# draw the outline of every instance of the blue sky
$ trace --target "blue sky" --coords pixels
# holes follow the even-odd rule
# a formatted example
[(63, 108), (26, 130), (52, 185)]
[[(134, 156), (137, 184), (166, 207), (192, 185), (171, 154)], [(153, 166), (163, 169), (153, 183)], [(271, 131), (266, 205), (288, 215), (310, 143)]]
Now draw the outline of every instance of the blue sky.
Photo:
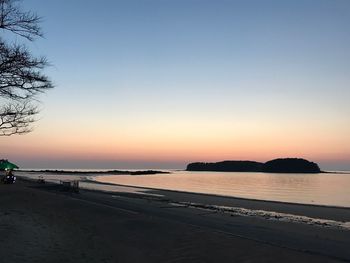
[[(63, 166), (71, 160), (81, 160), (81, 166), (98, 157), (100, 165), (140, 166), (170, 164), (173, 152), (174, 167), (180, 167), (188, 161), (199, 160), (219, 160), (225, 158), (247, 158), (263, 160), (284, 155), (296, 155), (313, 159), (330, 168), (350, 168), (350, 159), (344, 155), (350, 154), (350, 107), (348, 101), (350, 97), (350, 2), (346, 0), (290, 1), (177, 1), (160, 0), (156, 1), (49, 1), (27, 0), (22, 3), (24, 9), (30, 9), (42, 16), (45, 37), (29, 45), (34, 53), (46, 55), (52, 66), (46, 71), (56, 85), (55, 89), (41, 97), (43, 109), (35, 131), (17, 140), (16, 151), (32, 149), (29, 141), (47, 140), (45, 147), (35, 146), (36, 152), (47, 152), (52, 156), (51, 166), (55, 166), (54, 152), (62, 152), (56, 165)], [(65, 159), (65, 150), (49, 143), (67, 136), (67, 142), (80, 142), (71, 147), (81, 148), (90, 155), (82, 157), (79, 152), (72, 149)], [(27, 157), (13, 153), (9, 155), (27, 165), (45, 166), (42, 155)], [(105, 142), (98, 139), (105, 136), (111, 138), (111, 149), (104, 152)], [(280, 141), (274, 145), (268, 144), (276, 135)], [(216, 154), (206, 156), (202, 151), (210, 151)], [(14, 143), (7, 141), (1, 139), (0, 144)], [(129, 142), (131, 150), (126, 148), (124, 142)], [(257, 150), (250, 144), (254, 141)], [(89, 144), (92, 139), (97, 144)]]

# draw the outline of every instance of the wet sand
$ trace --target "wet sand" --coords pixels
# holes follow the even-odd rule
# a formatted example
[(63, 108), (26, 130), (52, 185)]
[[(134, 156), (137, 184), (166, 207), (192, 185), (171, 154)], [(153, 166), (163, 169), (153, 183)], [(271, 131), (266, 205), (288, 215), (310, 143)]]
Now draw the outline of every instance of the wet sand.
[(350, 243), (350, 231), (341, 229), (291, 222), (272, 220), (257, 216), (241, 216), (213, 209), (206, 209), (185, 205), (183, 203), (201, 203), (213, 205), (228, 205), (237, 207), (294, 213), (327, 219), (349, 221), (350, 209), (305, 206), (237, 199), (155, 190), (151, 192), (160, 196), (149, 196), (126, 193), (107, 193), (83, 190), (79, 194), (62, 192), (57, 185), (40, 185), (34, 182), (20, 181), (13, 185), (0, 185), (0, 250), (2, 262), (327, 262), (350, 261), (350, 253), (347, 248)]

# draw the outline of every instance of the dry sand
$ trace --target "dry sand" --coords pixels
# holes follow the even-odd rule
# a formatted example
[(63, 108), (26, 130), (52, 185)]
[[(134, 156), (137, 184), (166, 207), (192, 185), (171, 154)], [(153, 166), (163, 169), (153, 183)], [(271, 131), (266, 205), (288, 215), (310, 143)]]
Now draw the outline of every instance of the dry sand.
[(350, 253), (348, 249), (350, 242), (350, 231), (298, 223), (283, 222), (251, 216), (238, 216), (216, 211), (181, 206), (176, 204), (182, 201), (223, 205), (228, 203), (241, 207), (271, 210), (275, 207), (282, 211), (303, 213), (326, 218), (349, 220), (350, 214), (349, 209), (343, 209), (301, 206), (234, 199), (221, 199), (217, 197), (159, 191), (153, 191), (164, 198), (146, 197), (128, 194), (112, 194), (82, 190), (79, 194), (61, 192), (55, 185), (39, 185), (33, 182), (20, 181), (13, 185), (0, 185), (0, 262), (214, 262), (323, 262), (350, 261)]

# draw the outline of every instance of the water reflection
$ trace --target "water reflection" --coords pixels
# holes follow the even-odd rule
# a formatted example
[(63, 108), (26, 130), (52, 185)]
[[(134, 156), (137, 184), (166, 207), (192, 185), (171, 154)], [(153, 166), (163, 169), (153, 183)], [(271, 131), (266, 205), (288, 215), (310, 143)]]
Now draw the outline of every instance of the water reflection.
[(95, 178), (96, 181), (143, 187), (166, 189), (202, 193), (257, 199), (312, 204), (343, 206), (350, 207), (350, 174), (279, 174), (257, 173), (236, 173), (214, 172), (190, 172), (182, 171), (170, 174), (133, 176), (126, 175), (106, 176), (99, 176)]

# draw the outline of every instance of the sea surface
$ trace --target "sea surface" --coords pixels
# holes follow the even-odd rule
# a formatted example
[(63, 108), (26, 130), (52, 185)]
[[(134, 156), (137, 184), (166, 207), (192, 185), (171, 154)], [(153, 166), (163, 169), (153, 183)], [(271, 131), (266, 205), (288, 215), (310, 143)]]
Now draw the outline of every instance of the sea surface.
[[(100, 183), (107, 183), (120, 185), (171, 190), (227, 196), (254, 199), (320, 205), (350, 207), (350, 173), (331, 173), (309, 174), (291, 174), (240, 172), (206, 172), (172, 171), (168, 174), (142, 175), (99, 175), (94, 173), (83, 175), (69, 175), (30, 173), (21, 172), (21, 175), (25, 175), (36, 179), (41, 174), (45, 179), (60, 180), (74, 179), (85, 180), (90, 180), (90, 182), (82, 182), (80, 187), (91, 189), (110, 191), (121, 191), (120, 186), (97, 184)], [(137, 188), (130, 190), (137, 191)]]

